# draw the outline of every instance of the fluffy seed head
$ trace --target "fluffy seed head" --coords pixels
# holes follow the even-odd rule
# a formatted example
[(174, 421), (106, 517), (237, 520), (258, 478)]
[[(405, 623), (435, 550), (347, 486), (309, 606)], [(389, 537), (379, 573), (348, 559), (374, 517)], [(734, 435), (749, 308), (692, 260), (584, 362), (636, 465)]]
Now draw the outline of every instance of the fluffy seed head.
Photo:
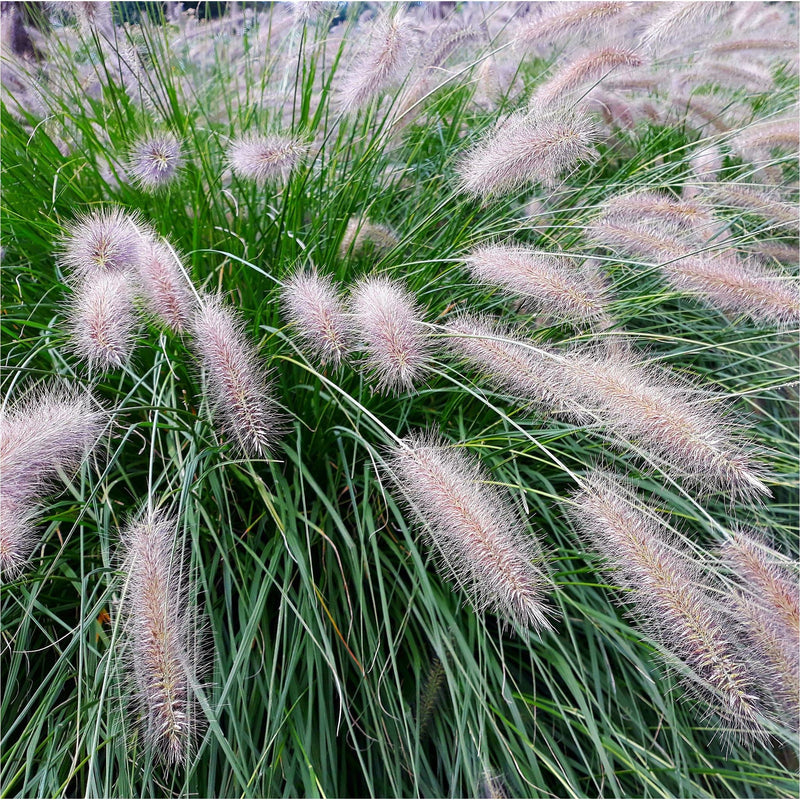
[(71, 390), (51, 388), (32, 392), (11, 408), (0, 413), (0, 475), (2, 482), (0, 503), (0, 574), (16, 573), (28, 558), (35, 542), (31, 526), (37, 500), (52, 491), (60, 474), (75, 471), (94, 447), (100, 436), (104, 415), (88, 394), (79, 394)]
[(607, 476), (597, 475), (589, 479), (584, 490), (574, 497), (570, 513), (587, 542), (604, 556), (611, 581), (630, 591), (623, 599), (632, 601), (635, 614), (653, 639), (690, 668), (694, 688), (711, 702), (716, 713), (738, 733), (761, 737), (759, 719), (763, 711), (755, 678), (726, 620), (714, 602), (697, 566), (654, 512), (642, 510), (624, 486)]
[(154, 192), (166, 186), (173, 181), (182, 162), (181, 147), (180, 143), (176, 137), (168, 132), (142, 138), (133, 145), (130, 155), (130, 171), (133, 177), (144, 190)]
[(549, 12), (544, 17), (532, 19), (521, 31), (519, 39), (525, 43), (548, 41), (558, 41), (566, 37), (575, 38), (588, 33), (595, 34), (597, 30), (611, 23), (627, 10), (630, 4), (625, 2), (610, 2), (603, 0), (599, 2), (558, 3), (548, 4)]
[(528, 535), (520, 518), (511, 505), (499, 492), (488, 485), (488, 477), (477, 462), (464, 453), (432, 438), (414, 434), (393, 448), (391, 470), (412, 511), (423, 525), (439, 555), (441, 566), (454, 582), (466, 591), (477, 610), (488, 609), (502, 618), (539, 630), (550, 628), (543, 600), (545, 580), (534, 564), (537, 555), (535, 541)]
[(338, 366), (348, 350), (349, 329), (347, 319), (342, 302), (334, 285), (333, 279), (329, 276), (301, 269), (292, 276), (283, 288), (283, 303), (289, 320), (308, 348), (314, 352), (322, 365), (330, 364), (334, 367)]
[(796, 327), (800, 319), (800, 288), (795, 280), (761, 265), (754, 260), (746, 261), (731, 255), (705, 257), (687, 257), (661, 266), (662, 272), (674, 288), (697, 296), (705, 303), (726, 312), (745, 315), (759, 323), (781, 327)]
[(179, 763), (188, 757), (197, 722), (192, 688), (196, 683), (197, 661), (196, 624), (189, 606), (190, 584), (183, 559), (175, 550), (176, 521), (163, 514), (151, 512), (129, 526), (122, 534), (122, 540), (126, 585), (122, 603), (127, 660), (135, 687), (135, 695), (147, 746), (155, 756), (171, 764)]
[(102, 273), (123, 271), (135, 268), (141, 255), (144, 237), (137, 217), (115, 207), (92, 212), (78, 218), (67, 227), (61, 243), (62, 262), (80, 278), (85, 278)]
[(797, 234), (800, 221), (797, 208), (795, 204), (782, 201), (773, 194), (747, 185), (728, 182), (720, 182), (708, 187), (705, 193), (709, 200), (719, 207), (739, 209), (765, 219), (777, 227), (785, 228)]
[(195, 307), (195, 300), (184, 272), (176, 261), (176, 256), (164, 241), (153, 238), (145, 244), (138, 271), (139, 283), (147, 305), (150, 311), (173, 331), (182, 332), (187, 329)]
[(397, 235), (387, 226), (375, 223), (362, 216), (353, 216), (349, 220), (341, 242), (339, 252), (341, 258), (354, 257), (360, 257), (371, 249), (378, 255), (392, 250), (398, 243)]
[(466, 263), (476, 280), (504, 288), (523, 297), (535, 307), (556, 318), (560, 321), (564, 318), (574, 324), (594, 325), (606, 318), (606, 293), (565, 257), (551, 254), (539, 254), (517, 246), (490, 245), (475, 249), (466, 257)]
[(415, 44), (415, 33), (410, 19), (403, 16), (383, 13), (372, 24), (369, 36), (362, 50), (344, 72), (344, 76), (337, 89), (337, 103), (343, 112), (354, 112), (365, 105), (387, 87), (398, 81), (409, 68), (411, 55)]
[(466, 156), (460, 166), (461, 189), (469, 194), (484, 198), (512, 192), (527, 184), (540, 183), (553, 184), (559, 175), (580, 161), (592, 158), (595, 153), (591, 145), (595, 137), (594, 129), (588, 117), (562, 110), (546, 113), (517, 112), (511, 115), (487, 138), (472, 149)]
[(228, 158), (234, 173), (241, 178), (254, 181), (257, 185), (262, 186), (270, 182), (286, 183), (294, 169), (301, 163), (307, 152), (308, 145), (294, 138), (278, 135), (264, 136), (257, 134), (248, 134), (233, 141), (229, 147)]
[(103, 371), (122, 366), (130, 357), (134, 343), (137, 325), (133, 304), (133, 288), (128, 274), (124, 272), (93, 275), (76, 287), (68, 312), (68, 324), (75, 352), (93, 368)]
[(366, 366), (372, 372), (380, 391), (409, 389), (426, 372), (431, 347), (423, 323), (422, 313), (414, 298), (401, 283), (382, 276), (372, 276), (361, 281), (353, 289), (350, 304), (352, 333), (366, 354)]
[(769, 158), (773, 151), (787, 152), (797, 154), (800, 136), (800, 126), (796, 119), (779, 119), (760, 123), (749, 126), (734, 136), (730, 142), (732, 148), (744, 158), (756, 162)]
[(781, 562), (778, 554), (754, 537), (736, 530), (723, 547), (722, 554), (740, 581), (740, 590), (734, 595), (736, 616), (762, 661), (762, 679), (771, 692), (777, 712), (784, 721), (797, 732), (800, 719), (800, 599), (798, 595), (797, 575)]
[(622, 446), (631, 439), (643, 447), (647, 452), (698, 485), (743, 496), (770, 495), (752, 458), (753, 448), (744, 435), (706, 404), (700, 404), (700, 398), (690, 385), (681, 382), (665, 371), (636, 365), (625, 355), (601, 356), (590, 351), (573, 353), (564, 363), (563, 390), (570, 393), (576, 406), (587, 410), (613, 434), (622, 438)]
[(221, 423), (224, 431), (238, 446), (245, 455), (252, 457), (265, 457), (274, 446), (280, 429), (280, 417), (266, 375), (255, 348), (246, 337), (243, 324), (232, 309), (225, 306), (218, 297), (204, 297), (193, 318), (191, 327), (195, 347), (206, 373), (206, 384), (215, 416)]
[(569, 397), (561, 388), (563, 377), (557, 363), (549, 355), (545, 348), (538, 347), (534, 350), (490, 318), (480, 318), (465, 314), (446, 324), (446, 330), (451, 336), (446, 340), (450, 350), (479, 372), (497, 387), (535, 406), (543, 413), (565, 412), (569, 405)]
[(698, 202), (685, 200), (677, 200), (656, 191), (639, 191), (616, 195), (606, 200), (601, 206), (604, 219), (633, 222), (651, 219), (654, 227), (659, 219), (683, 228), (691, 228), (709, 224), (712, 219), (708, 207)]
[(544, 108), (561, 99), (566, 94), (588, 83), (594, 83), (618, 67), (640, 67), (646, 62), (634, 51), (613, 47), (608, 47), (592, 51), (566, 65), (538, 88), (532, 99), (532, 106), (539, 108)]

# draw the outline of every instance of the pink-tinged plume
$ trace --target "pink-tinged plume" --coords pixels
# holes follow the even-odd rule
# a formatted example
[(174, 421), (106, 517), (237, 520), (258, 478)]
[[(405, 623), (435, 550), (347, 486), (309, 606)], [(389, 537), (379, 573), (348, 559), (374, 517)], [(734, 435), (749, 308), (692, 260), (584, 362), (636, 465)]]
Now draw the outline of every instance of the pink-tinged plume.
[(234, 441), (245, 455), (252, 457), (264, 457), (273, 449), (280, 431), (280, 417), (266, 374), (255, 347), (247, 339), (242, 320), (218, 298), (206, 296), (201, 302), (191, 323), (195, 349), (201, 359), (206, 375), (206, 384), (215, 418), (219, 420), (225, 433)]
[(348, 322), (342, 300), (331, 277), (312, 271), (300, 269), (288, 280), (283, 290), (283, 302), (288, 319), (308, 349), (312, 351), (323, 365), (329, 364), (336, 367), (347, 354), (350, 335)]
[(146, 513), (122, 532), (123, 566), (126, 582), (121, 607), (124, 618), (124, 634), (127, 647), (125, 655), (135, 688), (137, 706), (146, 744), (156, 758), (173, 765), (187, 760), (197, 726), (197, 714), (193, 691), (197, 681), (198, 662), (197, 627), (189, 599), (193, 594), (185, 562), (175, 547), (177, 522), (163, 513)]
[(181, 145), (177, 138), (169, 132), (145, 137), (137, 141), (132, 147), (129, 159), (129, 170), (136, 182), (146, 191), (155, 192), (169, 185), (176, 177), (182, 162)]
[(477, 611), (489, 610), (505, 620), (538, 630), (549, 629), (548, 610), (544, 604), (546, 581), (534, 564), (538, 556), (536, 544), (509, 500), (490, 484), (490, 479), (478, 462), (464, 452), (434, 438), (413, 434), (394, 447), (390, 467), (399, 489), (403, 492), (409, 507), (424, 527), (439, 556), (441, 568), (452, 580), (466, 591)]
[(297, 168), (307, 154), (308, 145), (298, 139), (279, 135), (264, 136), (257, 134), (249, 134), (232, 141), (227, 155), (233, 172), (241, 178), (252, 181), (261, 187), (271, 182), (284, 183), (288, 181), (293, 170)]
[(607, 475), (590, 477), (582, 491), (574, 497), (570, 511), (579, 531), (590, 545), (604, 557), (610, 582), (628, 590), (621, 600), (633, 606), (633, 612), (651, 637), (674, 658), (684, 663), (691, 672), (682, 671), (695, 694), (704, 697), (721, 719), (729, 724), (729, 734), (764, 739), (759, 720), (764, 712), (757, 679), (751, 668), (751, 660), (733, 634), (724, 613), (716, 602), (699, 568), (654, 510), (640, 508), (636, 498), (622, 485)]
[(350, 304), (352, 333), (366, 354), (366, 366), (372, 373), (380, 391), (411, 389), (413, 385), (427, 370), (431, 347), (424, 324), (422, 312), (415, 299), (401, 283), (383, 276), (373, 276), (363, 280), (353, 288)]

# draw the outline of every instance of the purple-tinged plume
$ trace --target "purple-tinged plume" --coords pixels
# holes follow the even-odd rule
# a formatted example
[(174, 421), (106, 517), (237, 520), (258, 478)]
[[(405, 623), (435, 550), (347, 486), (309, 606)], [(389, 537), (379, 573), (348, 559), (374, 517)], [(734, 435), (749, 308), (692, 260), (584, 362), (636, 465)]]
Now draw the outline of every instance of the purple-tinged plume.
[(349, 220), (339, 248), (340, 258), (355, 257), (360, 257), (371, 250), (377, 254), (383, 254), (395, 248), (399, 241), (395, 232), (385, 225), (374, 223), (362, 216), (353, 216)]
[(85, 279), (98, 274), (134, 269), (138, 263), (145, 239), (138, 217), (115, 207), (111, 207), (83, 215), (67, 226), (61, 245), (62, 262), (79, 278)]
[(127, 272), (116, 272), (88, 277), (85, 282), (76, 286), (68, 310), (68, 325), (75, 352), (93, 368), (102, 371), (120, 367), (129, 359), (134, 346), (137, 323), (133, 303), (134, 289)]
[(577, 325), (596, 325), (607, 320), (606, 310), (607, 294), (599, 284), (566, 257), (554, 254), (540, 254), (519, 246), (489, 245), (474, 249), (464, 260), (476, 280), (495, 286), (501, 287), (523, 297), (527, 303), (560, 321), (564, 320)]
[(353, 288), (350, 303), (351, 322), (353, 338), (359, 342), (366, 355), (366, 365), (376, 380), (379, 391), (411, 389), (413, 385), (427, 370), (431, 347), (424, 324), (422, 312), (411, 293), (399, 282), (383, 276), (373, 276), (364, 279)]
[(354, 60), (342, 73), (344, 77), (336, 89), (337, 103), (341, 110), (347, 113), (357, 111), (389, 86), (399, 81), (410, 68), (410, 58), (416, 43), (416, 35), (410, 18), (383, 12), (373, 23), (363, 48)]
[(204, 297), (194, 316), (191, 327), (196, 351), (200, 356), (206, 375), (206, 383), (214, 415), (221, 423), (224, 431), (238, 446), (245, 455), (252, 457), (265, 457), (274, 446), (280, 430), (280, 417), (264, 368), (260, 362), (256, 348), (248, 341), (244, 331), (244, 325), (233, 310), (214, 297)]
[(630, 7), (631, 3), (602, 0), (598, 2), (560, 2), (547, 4), (548, 13), (541, 17), (534, 17), (520, 30), (519, 41), (529, 44), (537, 42), (558, 41), (568, 38), (572, 40), (588, 34), (595, 35), (619, 19)]
[(163, 240), (152, 238), (145, 244), (138, 271), (140, 285), (148, 310), (174, 331), (180, 333), (187, 330), (195, 308), (195, 299), (188, 280), (178, 260), (179, 258)]
[(635, 364), (625, 356), (601, 356), (589, 350), (572, 354), (564, 364), (562, 390), (570, 395), (574, 404), (588, 412), (624, 443), (631, 440), (639, 444), (644, 450), (698, 485), (743, 496), (770, 495), (753, 457), (754, 446), (720, 414), (712, 410), (706, 402), (701, 404), (699, 394), (689, 385), (681, 382), (668, 372)]
[(534, 564), (538, 556), (536, 544), (508, 499), (489, 484), (489, 478), (478, 462), (463, 452), (431, 437), (413, 434), (394, 447), (390, 465), (395, 481), (407, 500), (407, 504), (423, 525), (438, 554), (441, 567), (452, 580), (466, 591), (476, 609), (480, 611), (487, 609), (506, 620), (539, 630), (550, 628), (544, 601), (546, 581)]
[(146, 191), (154, 192), (167, 186), (174, 180), (182, 163), (181, 145), (178, 139), (170, 133), (164, 133), (145, 137), (136, 142), (132, 147), (129, 160), (130, 173), (139, 185)]
[(465, 157), (460, 166), (461, 189), (468, 194), (486, 199), (493, 196), (512, 192), (528, 184), (541, 183), (548, 185), (555, 183), (558, 176), (581, 161), (593, 158), (596, 153), (592, 146), (596, 134), (589, 118), (572, 111), (559, 109), (545, 113), (515, 112), (505, 119), (485, 140), (474, 147)]
[(731, 632), (731, 627), (715, 602), (698, 566), (680, 545), (678, 540), (653, 510), (640, 508), (634, 496), (622, 485), (608, 476), (590, 477), (582, 491), (573, 498), (571, 515), (588, 544), (604, 557), (610, 582), (630, 591), (622, 598), (632, 603), (634, 613), (650, 636), (662, 647), (692, 670), (688, 677), (695, 693), (705, 698), (720, 717), (730, 725), (731, 733), (763, 738), (759, 719), (764, 711), (749, 658)]
[(796, 732), (800, 718), (800, 600), (797, 577), (781, 560), (779, 554), (751, 535), (736, 530), (729, 538), (722, 550), (722, 555), (731, 567), (740, 583), (739, 591), (735, 594), (734, 616), (743, 626), (746, 634), (762, 660), (761, 676), (764, 683), (770, 689), (779, 714)]
[(3, 480), (0, 495), (0, 574), (16, 574), (28, 558), (36, 540), (32, 526), (38, 501), (54, 489), (60, 474), (74, 472), (98, 442), (105, 416), (88, 394), (80, 394), (64, 389), (47, 389), (33, 393), (11, 408), (0, 413), (0, 476)]
[(642, 66), (645, 62), (636, 52), (616, 47), (606, 47), (588, 53), (566, 65), (538, 88), (531, 101), (533, 107), (542, 109), (560, 101), (569, 93), (589, 83), (595, 83), (619, 67), (633, 68)]
[(155, 757), (174, 765), (187, 759), (197, 727), (197, 714), (193, 688), (197, 683), (198, 653), (196, 621), (190, 605), (191, 585), (184, 560), (175, 548), (177, 522), (163, 513), (146, 513), (122, 532), (123, 566), (126, 582), (122, 603), (127, 663), (135, 685), (136, 701), (146, 744)]
[(307, 144), (295, 138), (278, 135), (267, 136), (256, 134), (248, 134), (231, 142), (228, 153), (229, 162), (234, 173), (241, 178), (253, 181), (260, 186), (273, 182), (286, 184), (293, 170), (304, 160), (308, 150)]
[(350, 335), (348, 322), (342, 301), (331, 277), (314, 271), (300, 269), (287, 282), (283, 290), (283, 302), (288, 319), (309, 350), (313, 351), (321, 364), (336, 367), (347, 354)]

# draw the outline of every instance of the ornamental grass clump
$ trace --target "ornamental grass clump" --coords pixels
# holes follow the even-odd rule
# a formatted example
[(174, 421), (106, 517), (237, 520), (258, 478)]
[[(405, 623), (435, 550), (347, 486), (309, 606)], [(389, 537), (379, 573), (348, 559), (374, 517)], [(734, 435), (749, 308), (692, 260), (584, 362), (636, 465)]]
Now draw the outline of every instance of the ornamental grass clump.
[(261, 361), (255, 346), (247, 339), (242, 318), (218, 297), (206, 296), (201, 299), (191, 323), (193, 346), (200, 359), (214, 418), (220, 423), (222, 430), (245, 456), (262, 459), (274, 450), (281, 428), (281, 415), (273, 396), (266, 368)]
[(477, 462), (464, 452), (447, 445), (436, 437), (413, 434), (393, 447), (390, 469), (410, 508), (424, 527), (438, 555), (440, 566), (453, 582), (465, 590), (475, 609), (491, 611), (505, 620), (540, 631), (550, 629), (549, 612), (544, 603), (547, 582), (536, 564), (540, 560), (535, 539), (530, 535), (510, 502), (497, 490), (488, 485), (488, 477)]
[(401, 283), (385, 276), (372, 276), (364, 279), (352, 288), (349, 307), (351, 330), (356, 349), (360, 348), (365, 354), (364, 364), (380, 392), (410, 390), (427, 373), (431, 352), (431, 346), (421, 310), (413, 295)]
[(194, 694), (200, 668), (197, 623), (190, 600), (194, 592), (184, 559), (176, 547), (177, 520), (161, 512), (146, 511), (121, 533), (124, 585), (121, 603), (126, 667), (131, 676), (135, 705), (146, 746), (155, 759), (174, 765), (188, 760), (198, 727), (198, 715)]

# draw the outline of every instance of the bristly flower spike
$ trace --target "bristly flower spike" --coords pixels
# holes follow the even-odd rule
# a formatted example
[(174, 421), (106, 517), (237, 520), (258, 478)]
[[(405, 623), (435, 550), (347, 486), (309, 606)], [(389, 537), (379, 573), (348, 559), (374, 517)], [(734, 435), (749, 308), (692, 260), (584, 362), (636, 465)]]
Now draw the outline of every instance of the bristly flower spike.
[(415, 33), (410, 19), (401, 15), (382, 13), (372, 24), (369, 36), (364, 47), (353, 62), (344, 72), (344, 78), (337, 88), (337, 102), (342, 111), (349, 113), (356, 111), (365, 105), (387, 87), (401, 78), (404, 71), (409, 69), (410, 58), (415, 42)]
[(171, 133), (161, 133), (139, 139), (133, 146), (130, 153), (129, 162), (130, 173), (138, 184), (146, 191), (154, 192), (166, 187), (176, 178), (182, 163), (181, 145), (178, 139)]
[(179, 260), (179, 256), (163, 240), (154, 237), (145, 244), (138, 271), (140, 285), (148, 309), (173, 331), (180, 333), (187, 330), (196, 306), (192, 288)]
[(705, 697), (724, 721), (730, 724), (730, 733), (764, 739), (760, 719), (764, 712), (755, 677), (722, 612), (714, 602), (698, 566), (679, 545), (677, 539), (653, 511), (640, 509), (634, 497), (621, 483), (601, 473), (585, 481), (584, 490), (575, 496), (570, 511), (578, 529), (604, 558), (613, 583), (629, 590), (635, 612), (651, 637), (670, 653), (689, 667), (693, 674), (689, 678), (697, 694)]
[(413, 385), (427, 370), (431, 348), (425, 328), (422, 313), (414, 298), (401, 283), (384, 276), (372, 276), (363, 280), (353, 288), (350, 303), (351, 324), (353, 339), (359, 342), (366, 355), (366, 367), (372, 371), (379, 391), (411, 389)]
[(134, 681), (137, 702), (146, 744), (155, 757), (173, 765), (188, 758), (197, 724), (193, 687), (197, 683), (198, 657), (196, 622), (189, 605), (190, 585), (184, 561), (175, 551), (176, 521), (162, 513), (146, 512), (122, 533), (123, 562), (126, 584), (122, 605), (127, 650), (125, 656)]
[(80, 216), (68, 226), (61, 242), (61, 257), (65, 266), (79, 278), (84, 279), (94, 275), (135, 269), (142, 252), (145, 237), (138, 217), (115, 206)]
[(232, 141), (228, 151), (228, 158), (233, 172), (241, 178), (251, 180), (261, 187), (272, 181), (285, 184), (307, 154), (308, 148), (307, 144), (293, 137), (278, 135), (265, 136), (257, 134), (248, 134)]
[(317, 271), (300, 269), (286, 283), (283, 290), (283, 301), (287, 316), (306, 346), (315, 353), (321, 364), (336, 367), (343, 359), (348, 349), (349, 334), (347, 318), (342, 301), (330, 276), (320, 275)]
[(574, 324), (585, 325), (595, 325), (608, 319), (606, 313), (607, 294), (594, 281), (590, 281), (568, 258), (555, 254), (540, 254), (518, 246), (496, 245), (478, 247), (467, 255), (466, 263), (476, 280), (501, 287), (523, 297), (527, 303), (554, 317), (560, 322), (562, 318)]
[(454, 582), (465, 590), (477, 610), (489, 610), (505, 620), (538, 630), (549, 630), (548, 611), (543, 601), (546, 583), (543, 574), (533, 565), (538, 555), (535, 540), (528, 535), (518, 514), (498, 490), (490, 486), (488, 477), (478, 463), (465, 453), (431, 437), (413, 434), (394, 447), (390, 467), (397, 485), (406, 497), (409, 507), (423, 525), (440, 557), (441, 566)]
[(254, 347), (246, 337), (242, 320), (217, 297), (203, 297), (191, 323), (195, 351), (199, 354), (206, 373), (206, 383), (215, 417), (219, 419), (226, 434), (231, 437), (245, 455), (252, 457), (265, 457), (273, 448), (280, 431), (280, 415), (272, 394), (265, 370)]
[(92, 276), (75, 288), (73, 297), (67, 312), (69, 329), (75, 352), (93, 368), (102, 371), (120, 367), (128, 361), (133, 349), (137, 325), (133, 302), (134, 290), (128, 272), (118, 272)]
[(75, 471), (99, 441), (105, 415), (89, 394), (79, 394), (71, 390), (51, 388), (34, 392), (8, 410), (0, 411), (0, 475), (2, 479), (0, 494), (0, 571), (3, 575), (16, 574), (25, 563), (35, 543), (32, 525), (38, 500), (53, 489), (60, 474)]
[(596, 153), (592, 146), (595, 136), (595, 130), (589, 118), (572, 111), (556, 109), (548, 112), (515, 112), (508, 117), (484, 140), (467, 153), (460, 166), (461, 190), (471, 195), (485, 199), (512, 192), (528, 184), (542, 183), (546, 185), (554, 184), (559, 175), (583, 160), (591, 159)]

